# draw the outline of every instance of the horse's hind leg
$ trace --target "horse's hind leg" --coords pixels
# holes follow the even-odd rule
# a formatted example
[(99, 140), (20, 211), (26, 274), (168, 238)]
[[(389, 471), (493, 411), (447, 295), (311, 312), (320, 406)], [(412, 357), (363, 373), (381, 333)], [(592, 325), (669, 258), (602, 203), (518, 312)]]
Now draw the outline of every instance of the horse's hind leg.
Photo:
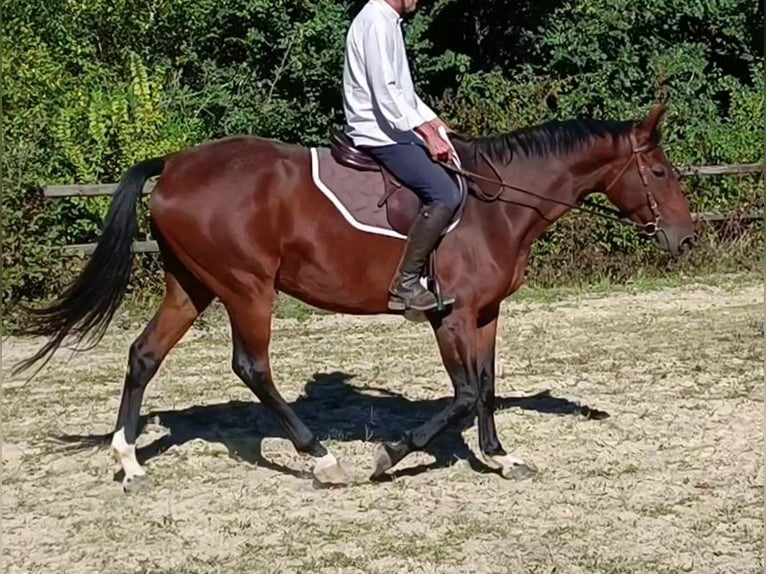
[(112, 454), (124, 470), (123, 489), (127, 492), (139, 490), (145, 481), (145, 472), (136, 459), (135, 447), (141, 404), (146, 386), (156, 373), (165, 356), (182, 337), (198, 316), (212, 302), (213, 294), (183, 268), (174, 269), (165, 274), (166, 288), (165, 297), (156, 313), (141, 333), (130, 346), (128, 363), (115, 431), (111, 444)]
[(270, 410), (298, 452), (310, 455), (315, 461), (313, 472), (316, 481), (323, 486), (334, 486), (347, 484), (350, 480), (336, 459), (322, 444), (289, 406), (274, 385), (270, 366), (269, 349), (271, 334), (271, 323), (272, 305), (274, 296), (273, 290), (263, 290), (269, 292), (252, 300), (224, 301), (230, 317), (232, 328), (233, 348), (232, 369), (256, 396), (263, 405)]

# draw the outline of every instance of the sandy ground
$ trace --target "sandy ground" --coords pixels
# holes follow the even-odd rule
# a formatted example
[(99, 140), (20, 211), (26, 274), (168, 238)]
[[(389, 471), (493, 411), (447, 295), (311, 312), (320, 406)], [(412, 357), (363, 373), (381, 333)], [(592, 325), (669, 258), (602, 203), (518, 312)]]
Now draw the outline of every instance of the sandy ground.
[[(227, 324), (215, 321), (189, 333), (171, 354), (146, 392), (140, 454), (151, 480), (148, 491), (124, 495), (107, 449), (64, 450), (54, 439), (65, 435), (108, 436), (116, 418), (128, 345), (142, 326), (114, 327), (95, 351), (71, 358), (65, 351), (32, 382), (4, 378), (2, 554), (6, 573), (208, 573), (271, 572), (754, 573), (763, 570), (763, 337), (758, 333), (764, 311), (762, 285), (678, 289), (551, 302), (506, 302), (499, 338), (497, 425), (506, 448), (534, 463), (540, 471), (534, 481), (508, 482), (475, 462), (476, 426), (444, 434), (428, 452), (406, 458), (392, 482), (368, 483), (376, 442), (392, 439), (442, 408), (452, 391), (428, 327), (396, 320), (327, 316), (275, 321), (272, 361), (279, 388), (357, 481), (351, 488), (315, 490), (307, 473), (311, 462), (295, 454), (274, 421), (230, 370), (230, 342)], [(33, 350), (37, 342), (10, 338), (3, 343), (3, 368)]]

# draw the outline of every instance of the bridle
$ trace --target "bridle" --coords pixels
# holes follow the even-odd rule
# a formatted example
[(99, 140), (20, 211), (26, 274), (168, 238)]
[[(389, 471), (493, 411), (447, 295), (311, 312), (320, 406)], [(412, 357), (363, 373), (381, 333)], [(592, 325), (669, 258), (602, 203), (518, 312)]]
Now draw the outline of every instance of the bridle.
[[(651, 236), (657, 233), (659, 227), (660, 215), (657, 202), (648, 185), (646, 173), (646, 164), (644, 154), (652, 150), (655, 146), (648, 143), (638, 146), (634, 133), (630, 132), (630, 140), (632, 151), (631, 156), (617, 174), (609, 185), (605, 187), (605, 192), (609, 191), (625, 172), (635, 159), (638, 171), (641, 181), (645, 188), (648, 205), (655, 220), (646, 224), (643, 224), (644, 232)], [(645, 229), (650, 227), (651, 231)]]
[(606, 192), (613, 187), (635, 160), (642, 183), (645, 187), (647, 202), (654, 218), (650, 223), (641, 224), (631, 221), (622, 211), (595, 203), (586, 198), (581, 203), (589, 205), (590, 209), (579, 205), (541, 195), (517, 186), (506, 183), (502, 178), (494, 165), (482, 150), (479, 154), (496, 176), (497, 180), (480, 175), (439, 160), (436, 162), (447, 169), (474, 181), (478, 180), (488, 182), (500, 186), (500, 190), (494, 194), (487, 194), (477, 186), (475, 190), (477, 196), (480, 200), (489, 202), (498, 201), (509, 201), (502, 197), (505, 188), (512, 189), (548, 201), (566, 206), (570, 208), (588, 213), (634, 227), (640, 232), (650, 237), (655, 235), (659, 230), (660, 215), (657, 203), (648, 185), (646, 173), (646, 163), (644, 155), (656, 146), (649, 144), (638, 145), (634, 134), (630, 133), (631, 155), (609, 184), (604, 190)]

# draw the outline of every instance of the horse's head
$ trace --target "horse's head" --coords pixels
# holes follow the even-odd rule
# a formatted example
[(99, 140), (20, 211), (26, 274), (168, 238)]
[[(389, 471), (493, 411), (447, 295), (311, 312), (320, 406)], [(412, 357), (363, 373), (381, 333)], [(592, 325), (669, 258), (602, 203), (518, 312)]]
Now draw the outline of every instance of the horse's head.
[(614, 164), (614, 170), (607, 178), (606, 195), (627, 217), (642, 227), (643, 233), (651, 237), (657, 247), (669, 251), (675, 256), (683, 255), (696, 245), (697, 240), (689, 205), (676, 173), (660, 145), (661, 135), (660, 125), (667, 108), (664, 104), (659, 104), (652, 109), (644, 120), (637, 123), (628, 140), (630, 146), (627, 157), (623, 153)]

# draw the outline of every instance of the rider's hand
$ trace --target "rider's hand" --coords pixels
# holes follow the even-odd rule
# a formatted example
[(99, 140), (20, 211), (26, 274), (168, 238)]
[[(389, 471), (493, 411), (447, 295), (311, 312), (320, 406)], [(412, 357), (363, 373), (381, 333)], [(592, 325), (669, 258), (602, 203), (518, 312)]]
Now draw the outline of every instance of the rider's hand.
[(430, 122), (436, 128), (437, 132), (440, 127), (443, 127), (445, 131), (447, 134), (451, 133), (455, 133), (453, 129), (448, 126), (444, 121), (437, 117), (438, 118), (436, 118)]
[(432, 122), (428, 122), (416, 128), (416, 129), (423, 137), (430, 154), (434, 160), (448, 161), (451, 150), (448, 145), (440, 135)]

